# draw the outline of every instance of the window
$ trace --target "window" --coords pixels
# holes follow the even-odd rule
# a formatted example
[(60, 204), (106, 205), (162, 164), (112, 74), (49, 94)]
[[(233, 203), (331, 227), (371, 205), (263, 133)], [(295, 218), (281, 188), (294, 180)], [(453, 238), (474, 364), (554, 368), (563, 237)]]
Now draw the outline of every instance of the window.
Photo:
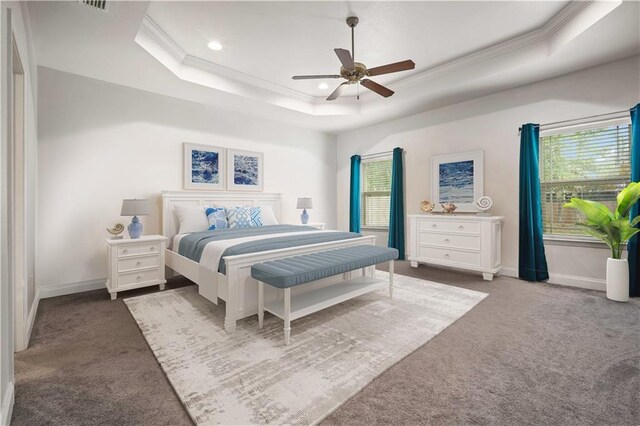
[(580, 214), (575, 209), (564, 209), (563, 205), (573, 197), (577, 197), (601, 202), (613, 210), (616, 205), (616, 197), (618, 192), (630, 183), (630, 127), (627, 123), (578, 131), (550, 134), (540, 137), (540, 174), (543, 222), (543, 231), (545, 235), (582, 236), (582, 231), (574, 224), (583, 220)]
[(362, 162), (362, 179), (363, 183), (362, 202), (362, 210), (361, 215), (362, 227), (379, 228), (387, 228), (389, 224), (392, 162), (390, 158), (385, 158)]

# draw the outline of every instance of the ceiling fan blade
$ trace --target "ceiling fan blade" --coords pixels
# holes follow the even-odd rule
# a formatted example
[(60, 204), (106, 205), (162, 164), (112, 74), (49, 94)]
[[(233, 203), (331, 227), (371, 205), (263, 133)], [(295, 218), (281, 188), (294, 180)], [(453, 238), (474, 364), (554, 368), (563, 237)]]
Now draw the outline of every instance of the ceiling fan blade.
[(339, 78), (342, 76), (338, 75), (297, 75), (292, 77), (292, 79), (296, 80), (315, 79)]
[(328, 101), (334, 100), (338, 98), (349, 83), (348, 82), (344, 82), (339, 85), (326, 99)]
[(334, 50), (336, 54), (341, 62), (344, 68), (348, 70), (353, 70), (355, 69), (355, 65), (352, 57), (350, 52), (348, 50), (339, 48), (335, 48)]
[(415, 68), (415, 63), (411, 60), (408, 60), (399, 62), (372, 68), (368, 70), (368, 76), (374, 76), (384, 74), (392, 73), (402, 71), (413, 69)]
[(394, 94), (394, 92), (387, 88), (371, 80), (365, 79), (361, 81), (362, 85), (372, 91), (386, 98)]

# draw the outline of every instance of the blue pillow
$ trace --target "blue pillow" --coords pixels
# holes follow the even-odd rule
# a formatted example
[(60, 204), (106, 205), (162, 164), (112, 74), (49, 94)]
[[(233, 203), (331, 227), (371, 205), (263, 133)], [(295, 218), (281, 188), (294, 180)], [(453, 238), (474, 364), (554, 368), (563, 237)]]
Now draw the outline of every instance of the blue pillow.
[(261, 210), (261, 207), (250, 207), (249, 209), (250, 211), (250, 215), (253, 228), (254, 227), (259, 227), (263, 226)]
[(246, 228), (254, 226), (251, 219), (251, 210), (247, 207), (235, 207), (227, 209), (227, 217), (229, 225), (229, 228)]
[(219, 207), (215, 208), (206, 208), (206, 214), (209, 226), (208, 230), (213, 230), (228, 229), (229, 225), (225, 208)]

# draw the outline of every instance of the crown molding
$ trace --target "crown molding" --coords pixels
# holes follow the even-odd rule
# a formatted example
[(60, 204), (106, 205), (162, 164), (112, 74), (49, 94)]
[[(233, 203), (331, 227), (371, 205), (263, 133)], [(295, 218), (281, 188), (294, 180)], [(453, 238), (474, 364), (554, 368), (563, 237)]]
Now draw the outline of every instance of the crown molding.
[[(554, 54), (563, 46), (622, 4), (622, 0), (591, 0), (589, 1), (572, 1), (541, 27), (526, 33), (483, 49), (474, 51), (393, 82), (394, 90), (409, 91), (420, 86), (424, 86), (438, 79), (450, 81), (452, 85), (457, 81), (476, 80), (521, 65), (526, 62), (542, 60)], [(199, 84), (222, 90), (210, 84), (192, 79), (185, 79), (174, 69), (179, 68), (183, 71), (196, 71), (233, 82), (236, 87), (240, 84), (244, 86), (242, 90), (228, 92), (248, 95), (251, 87), (263, 92), (255, 94), (258, 98), (269, 103), (313, 115), (341, 115), (361, 112), (361, 105), (378, 103), (382, 101), (375, 93), (367, 91), (361, 94), (359, 102), (355, 103), (355, 96), (343, 96), (339, 102), (327, 105), (323, 97), (316, 97), (212, 62), (189, 54), (180, 46), (149, 16), (145, 14), (138, 35), (143, 34), (153, 40), (157, 46), (178, 63), (173, 69), (140, 42), (138, 43), (180, 78)], [(290, 102), (268, 100), (285, 96)]]
[(198, 57), (189, 54), (158, 25), (149, 15), (145, 15), (139, 31), (144, 33), (153, 40), (177, 61), (184, 66), (194, 68), (220, 76), (245, 84), (253, 86), (295, 99), (312, 104), (318, 101), (318, 98), (253, 76), (248, 74), (219, 65), (205, 59)]

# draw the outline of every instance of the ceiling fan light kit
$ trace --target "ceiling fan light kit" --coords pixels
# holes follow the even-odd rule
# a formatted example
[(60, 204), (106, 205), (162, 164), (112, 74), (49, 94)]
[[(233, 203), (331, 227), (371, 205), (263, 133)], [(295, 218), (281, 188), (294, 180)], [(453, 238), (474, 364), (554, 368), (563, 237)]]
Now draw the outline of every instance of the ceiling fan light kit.
[[(406, 60), (369, 69), (362, 63), (354, 61), (355, 55), (354, 31), (359, 21), (358, 17), (353, 16), (346, 19), (346, 23), (351, 29), (351, 51), (341, 48), (335, 48), (334, 50), (342, 65), (340, 69), (340, 74), (316, 75), (300, 75), (291, 77), (295, 80), (314, 79), (343, 78), (348, 81), (341, 83), (325, 100), (330, 101), (337, 99), (348, 85), (356, 84), (358, 89), (360, 85), (386, 98), (394, 94), (393, 91), (367, 78), (373, 76), (414, 69), (416, 64), (411, 60)], [(359, 90), (356, 98), (359, 99)]]

